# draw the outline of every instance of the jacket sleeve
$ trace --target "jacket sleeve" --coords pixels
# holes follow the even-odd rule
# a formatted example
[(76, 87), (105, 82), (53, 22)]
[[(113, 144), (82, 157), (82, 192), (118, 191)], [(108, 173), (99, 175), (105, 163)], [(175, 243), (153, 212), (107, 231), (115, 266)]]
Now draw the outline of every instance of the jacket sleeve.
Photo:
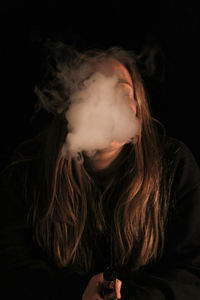
[(200, 173), (199, 168), (193, 156), (188, 148), (183, 143), (176, 141), (176, 150), (174, 151), (175, 167), (175, 173), (172, 191), (173, 213), (172, 212), (168, 222), (168, 227), (166, 237), (165, 249), (163, 257), (159, 262), (156, 262), (145, 270), (129, 274), (122, 285), (122, 300), (167, 300), (195, 300), (200, 299)]
[(82, 294), (89, 280), (88, 276), (83, 275), (79, 275), (68, 268), (61, 269), (55, 268), (35, 243), (32, 237), (32, 229), (28, 226), (27, 217), (27, 209), (26, 204), (21, 198), (22, 178), (25, 170), (21, 170), (17, 175), (18, 180), (10, 186), (2, 184), (1, 188), (0, 211), (0, 275), (1, 273), (0, 288), (1, 294), (5, 300), (31, 300), (35, 299), (50, 300), (59, 300), (63, 299), (68, 300), (82, 300)]

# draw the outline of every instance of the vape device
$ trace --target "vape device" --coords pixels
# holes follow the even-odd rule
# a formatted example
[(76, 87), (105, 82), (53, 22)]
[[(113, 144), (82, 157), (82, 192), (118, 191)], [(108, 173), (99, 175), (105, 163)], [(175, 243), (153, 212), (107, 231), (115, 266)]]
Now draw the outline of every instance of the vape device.
[(103, 278), (104, 280), (102, 288), (102, 296), (104, 300), (117, 300), (116, 291), (116, 287), (115, 289), (116, 283), (116, 281), (117, 275), (115, 271), (115, 270), (110, 267), (108, 267), (103, 273)]

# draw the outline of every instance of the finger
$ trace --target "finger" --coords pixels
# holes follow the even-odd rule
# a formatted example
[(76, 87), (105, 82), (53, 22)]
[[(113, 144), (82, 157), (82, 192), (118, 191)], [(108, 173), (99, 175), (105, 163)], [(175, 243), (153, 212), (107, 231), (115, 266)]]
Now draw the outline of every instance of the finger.
[(94, 281), (96, 284), (96, 289), (99, 294), (102, 288), (102, 284), (104, 280), (103, 277), (103, 273), (100, 273), (98, 274), (93, 277)]
[(121, 290), (122, 282), (118, 279), (116, 279), (116, 283), (115, 287), (116, 295), (118, 299), (121, 299)]
[(95, 280), (97, 282), (103, 282), (104, 281), (103, 274), (104, 273), (98, 273), (100, 274), (95, 274), (97, 275), (93, 276), (93, 280)]

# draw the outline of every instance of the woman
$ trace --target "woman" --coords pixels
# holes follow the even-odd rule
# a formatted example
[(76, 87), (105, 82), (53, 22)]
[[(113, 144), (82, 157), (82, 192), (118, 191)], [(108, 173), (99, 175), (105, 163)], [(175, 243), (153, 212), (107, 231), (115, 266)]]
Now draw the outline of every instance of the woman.
[[(50, 64), (48, 76), (36, 90), (42, 107), (54, 115), (52, 122), (42, 133), (32, 140), (23, 144), (18, 150), (13, 163), (5, 172), (2, 190), (1, 211), (1, 269), (4, 276), (2, 288), (9, 299), (79, 299), (86, 300), (103, 299), (103, 273), (107, 267), (113, 267), (116, 273), (115, 289), (116, 297), (126, 300), (130, 299), (200, 299), (200, 174), (199, 169), (190, 151), (182, 142), (168, 137), (159, 131), (157, 123), (151, 116), (143, 83), (136, 66), (136, 59), (132, 53), (116, 47), (105, 50), (91, 50), (80, 53), (68, 49), (60, 44), (56, 49), (54, 57), (54, 64)], [(66, 113), (69, 108), (69, 100), (75, 89), (80, 90), (86, 79), (96, 72), (108, 77), (115, 74), (117, 83), (128, 96), (130, 108), (139, 121), (140, 126), (135, 141), (121, 142), (114, 140), (107, 147), (91, 151), (82, 151), (82, 163), (68, 153), (63, 156), (62, 151), (67, 136)], [(79, 69), (83, 66), (84, 71), (80, 76)], [(78, 77), (75, 85), (71, 84)]]

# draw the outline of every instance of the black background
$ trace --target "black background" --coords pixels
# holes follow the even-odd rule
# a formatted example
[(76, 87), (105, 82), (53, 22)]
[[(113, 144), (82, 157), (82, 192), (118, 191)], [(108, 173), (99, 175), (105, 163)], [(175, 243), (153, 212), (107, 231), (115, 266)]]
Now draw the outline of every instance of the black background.
[(152, 113), (154, 117), (160, 120), (165, 127), (168, 135), (181, 139), (192, 151), (198, 163), (200, 163), (199, 126), (199, 90), (198, 71), (199, 55), (197, 46), (199, 41), (199, 12), (197, 8), (197, 1), (135, 1), (93, 1), (89, 2), (67, 1), (65, 5), (55, 1), (42, 2), (32, 1), (3, 1), (0, 5), (1, 10), (0, 17), (1, 97), (1, 165), (5, 165), (14, 148), (22, 141), (36, 134), (39, 129), (41, 123), (49, 118), (44, 114), (34, 118), (35, 97), (33, 89), (39, 77), (41, 56), (35, 45), (48, 38), (55, 40), (61, 40), (74, 45), (80, 50), (92, 47), (106, 48), (112, 46), (117, 45), (129, 50), (133, 50), (138, 54), (145, 45), (149, 49), (154, 49), (156, 44), (160, 50), (157, 56), (157, 68), (154, 76), (145, 75), (145, 82), (150, 96)]

